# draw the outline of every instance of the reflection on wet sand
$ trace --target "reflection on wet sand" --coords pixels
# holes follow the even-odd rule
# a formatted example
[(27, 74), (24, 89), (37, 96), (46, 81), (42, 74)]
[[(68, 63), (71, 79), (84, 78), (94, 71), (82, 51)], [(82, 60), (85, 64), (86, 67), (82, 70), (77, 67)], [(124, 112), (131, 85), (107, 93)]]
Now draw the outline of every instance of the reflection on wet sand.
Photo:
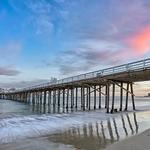
[(58, 134), (52, 135), (49, 138), (49, 140), (56, 143), (59, 143), (67, 145), (71, 145), (75, 148), (77, 149), (90, 150), (97, 150), (105, 148), (108, 145), (120, 140), (122, 138), (138, 133), (138, 126), (136, 118), (136, 113), (131, 113), (133, 114), (123, 114), (119, 117), (121, 118), (113, 118), (106, 120), (108, 121), (103, 121), (94, 123), (84, 124), (83, 126), (75, 127), (65, 131)]

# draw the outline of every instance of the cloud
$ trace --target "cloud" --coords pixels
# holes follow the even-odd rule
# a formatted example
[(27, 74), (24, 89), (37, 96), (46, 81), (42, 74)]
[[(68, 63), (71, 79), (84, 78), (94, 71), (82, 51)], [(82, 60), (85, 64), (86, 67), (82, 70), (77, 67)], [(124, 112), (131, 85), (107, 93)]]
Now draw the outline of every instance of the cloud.
[[(132, 48), (127, 46), (129, 46), (130, 45), (123, 46), (127, 43), (123, 43), (122, 45), (118, 46), (118, 44), (113, 44), (101, 41), (102, 42), (99, 41), (92, 43), (88, 44), (85, 41), (84, 45), (82, 42), (82, 46), (76, 48), (72, 50), (68, 50), (63, 51), (55, 58), (53, 62), (51, 62), (43, 61), (44, 64), (49, 67), (53, 67), (58, 68), (58, 70), (61, 75), (65, 75), (69, 76), (70, 75), (79, 74), (84, 72), (93, 71), (101, 69), (108, 67), (119, 65), (133, 61), (133, 60), (142, 59), (147, 51), (139, 54), (140, 53), (135, 53), (135, 50)], [(100, 44), (98, 46), (97, 42)], [(92, 45), (95, 44), (95, 46)]]
[(150, 24), (149, 15), (149, 6), (147, 1), (133, 0), (134, 1), (127, 0), (122, 2), (121, 0), (112, 1), (110, 0), (109, 2), (96, 0), (94, 1), (79, 1), (78, 2), (74, 1), (69, 3), (65, 2), (66, 6), (62, 5), (65, 12), (65, 17), (66, 22), (64, 22), (62, 28), (63, 33), (65, 33), (61, 35), (68, 38), (64, 39), (67, 40), (69, 44), (73, 43), (71, 47), (64, 47), (67, 49), (61, 51), (57, 56), (54, 61), (54, 63), (50, 62), (45, 62), (45, 65), (58, 68), (60, 74), (67, 75), (77, 74), (82, 72), (94, 70), (116, 65), (143, 58), (143, 57), (148, 51), (147, 49), (148, 45), (147, 41), (149, 40), (149, 29), (144, 29), (142, 28)]
[(80, 73), (80, 72), (93, 70), (98, 68), (100, 69), (109, 66), (116, 65), (127, 62), (130, 60), (135, 59), (142, 58), (144, 54), (148, 53), (148, 46), (147, 42), (149, 38), (149, 29), (144, 27), (148, 26), (150, 22), (149, 18), (150, 2), (146, 0), (124, 0), (126, 1), (118, 0), (111, 0), (108, 2), (104, 0), (101, 1), (97, 0), (92, 1), (88, 0), (77, 0), (79, 1), (71, 0), (70, 1), (64, 0), (55, 0), (51, 1), (43, 0), (25, 0), (24, 3), (26, 8), (30, 15), (31, 23), (36, 31), (37, 35), (38, 34), (48, 35), (48, 38), (42, 40), (45, 41), (48, 39), (53, 39), (52, 46), (59, 53), (54, 60), (42, 62), (47, 66), (58, 68), (58, 69), (61, 74), (68, 75)]
[(21, 73), (20, 72), (20, 71), (17, 70), (12, 68), (8, 68), (11, 66), (6, 66), (4, 67), (0, 67), (0, 76), (15, 76)]
[(51, 11), (51, 4), (50, 6), (47, 2), (46, 4), (46, 1), (39, 1), (35, 3), (33, 1), (29, 1), (31, 2), (28, 2), (27, 6), (30, 10), (31, 12), (32, 10), (32, 17), (31, 15), (32, 21), (32, 22), (36, 30), (36, 33), (39, 34), (51, 34), (51, 33), (53, 29), (53, 23), (51, 19), (51, 15), (49, 14)]
[(82, 48), (78, 48), (74, 50), (64, 51), (58, 57), (58, 54), (56, 59), (52, 62), (54, 63), (43, 62), (49, 67), (53, 67), (58, 68), (59, 73), (62, 75), (67, 75), (79, 74), (85, 72), (92, 71), (104, 68), (105, 67), (117, 65), (125, 62), (126, 60), (127, 62), (126, 57), (124, 57), (126, 52), (125, 51), (117, 50), (112, 48), (111, 50), (109, 49), (105, 49), (101, 50), (87, 47), (83, 48), (82, 46)]
[(22, 88), (29, 87), (33, 86), (38, 85), (49, 82), (51, 80), (45, 79), (36, 79), (34, 80), (29, 80), (19, 81), (9, 82), (11, 83), (4, 82), (0, 82), (0, 88)]
[(0, 51), (1, 59), (0, 61), (2, 61), (2, 60), (6, 63), (10, 63), (16, 61), (18, 56), (19, 56), (20, 52), (22, 48), (22, 46), (21, 42), (10, 40), (11, 41), (2, 42), (4, 43), (0, 44)]
[(35, 2), (34, 0), (26, 0), (28, 1), (24, 1), (24, 3), (26, 7), (30, 13), (29, 19), (32, 23), (36, 34), (41, 35), (47, 35), (49, 36), (55, 31), (56, 25), (57, 23), (57, 26), (61, 19), (61, 14), (62, 8), (58, 5), (64, 2), (62, 0), (54, 1), (39, 0)]
[(150, 52), (150, 25), (149, 27), (145, 27), (139, 31), (137, 32), (129, 38), (128, 43), (131, 48), (137, 55), (142, 55), (148, 52), (149, 50)]

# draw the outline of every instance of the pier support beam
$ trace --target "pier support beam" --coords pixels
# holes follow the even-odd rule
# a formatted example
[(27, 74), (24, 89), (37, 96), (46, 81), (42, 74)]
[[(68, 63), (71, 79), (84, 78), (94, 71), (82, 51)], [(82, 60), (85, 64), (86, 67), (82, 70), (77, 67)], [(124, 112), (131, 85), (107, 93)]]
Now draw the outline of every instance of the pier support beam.
[(131, 98), (132, 96), (132, 102), (133, 110), (135, 110), (135, 105), (134, 98), (133, 87), (133, 83), (130, 84), (131, 90), (131, 94), (132, 92)]
[(67, 90), (67, 100), (66, 105), (66, 109), (68, 109), (69, 102), (68, 104), (69, 100), (69, 87)]
[(85, 110), (85, 87), (83, 87), (83, 110)]
[(120, 111), (122, 111), (123, 98), (123, 82), (121, 82), (120, 89)]
[(87, 86), (86, 91), (86, 107), (88, 110), (89, 100), (89, 93), (88, 95), (89, 91), (89, 88)]
[(51, 90), (49, 90), (48, 97), (48, 106), (52, 105), (51, 104)]
[(44, 93), (44, 100), (43, 104), (46, 105), (46, 96), (47, 92), (45, 90)]
[(89, 102), (88, 105), (89, 103), (88, 108), (90, 111), (91, 103), (91, 90), (90, 92), (91, 88), (89, 86), (88, 91)]
[(129, 91), (128, 93), (129, 89), (129, 83), (127, 83), (127, 86), (126, 97), (125, 110), (126, 112), (128, 109), (128, 99)]
[(58, 89), (58, 107), (60, 107), (60, 89)]
[(115, 84), (113, 82), (112, 87), (112, 104), (111, 113), (115, 112), (114, 111), (114, 105), (115, 93)]
[(65, 89), (63, 89), (63, 94), (62, 92), (63, 96), (63, 109), (65, 106)]
[(83, 87), (81, 87), (81, 110), (83, 107)]
[(110, 93), (109, 88), (110, 90), (109, 85), (108, 83), (106, 86), (106, 112), (109, 113), (109, 100), (110, 94), (109, 96)]
[(81, 90), (81, 109), (85, 110), (85, 89), (82, 85)]
[(75, 89), (71, 88), (71, 108), (73, 108), (74, 102), (74, 90)]
[(96, 109), (96, 86), (94, 86), (94, 109)]
[(101, 109), (101, 85), (99, 85), (99, 109)]
[(105, 87), (105, 108), (107, 108), (107, 84)]
[(35, 102), (35, 93), (33, 91), (32, 96), (32, 103), (34, 106)]
[(53, 105), (55, 108), (56, 104), (56, 90), (54, 90), (53, 93)]
[(40, 105), (42, 105), (42, 99), (43, 95), (41, 91), (40, 93)]
[(78, 103), (78, 88), (76, 86), (76, 102), (75, 106), (77, 109)]

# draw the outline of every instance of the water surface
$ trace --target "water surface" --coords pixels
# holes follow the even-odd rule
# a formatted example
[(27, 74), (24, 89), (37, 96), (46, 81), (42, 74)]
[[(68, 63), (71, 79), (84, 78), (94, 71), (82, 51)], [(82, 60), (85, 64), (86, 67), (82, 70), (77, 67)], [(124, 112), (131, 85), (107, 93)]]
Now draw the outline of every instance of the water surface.
[(66, 111), (61, 108), (57, 108), (53, 109), (46, 106), (45, 107), (37, 105), (35, 106), (23, 103), (6, 100), (0, 100), (0, 149), (7, 150), (24, 150), (28, 149), (33, 150), (50, 150), (48, 149), (57, 150), (82, 150), (97, 150), (106, 148), (107, 146), (116, 142), (124, 139), (133, 135), (138, 134), (145, 130), (149, 128), (150, 124), (150, 111), (148, 111), (150, 107), (150, 98), (140, 98), (136, 100), (137, 111), (133, 112), (132, 111), (112, 114), (106, 114), (104, 110), (80, 111), (72, 110)]

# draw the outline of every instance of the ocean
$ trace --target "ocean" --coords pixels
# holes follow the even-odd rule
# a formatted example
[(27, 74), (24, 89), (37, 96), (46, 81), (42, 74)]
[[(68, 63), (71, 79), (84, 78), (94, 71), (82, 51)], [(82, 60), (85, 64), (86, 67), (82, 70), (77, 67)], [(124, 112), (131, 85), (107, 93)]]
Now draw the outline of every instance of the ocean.
[[(132, 105), (133, 104), (129, 103), (129, 112), (119, 112), (112, 114), (107, 114), (104, 109), (99, 110), (99, 109), (89, 111), (75, 110), (66, 110), (62, 108), (53, 108), (53, 106), (46, 106), (34, 105), (7, 100), (0, 99), (0, 150), (96, 150), (105, 149), (109, 145), (124, 139), (131, 136), (138, 134), (142, 132), (150, 127), (150, 97), (136, 97), (135, 101), (136, 103), (136, 111), (131, 111)], [(116, 97), (116, 105), (119, 105), (119, 97)]]

